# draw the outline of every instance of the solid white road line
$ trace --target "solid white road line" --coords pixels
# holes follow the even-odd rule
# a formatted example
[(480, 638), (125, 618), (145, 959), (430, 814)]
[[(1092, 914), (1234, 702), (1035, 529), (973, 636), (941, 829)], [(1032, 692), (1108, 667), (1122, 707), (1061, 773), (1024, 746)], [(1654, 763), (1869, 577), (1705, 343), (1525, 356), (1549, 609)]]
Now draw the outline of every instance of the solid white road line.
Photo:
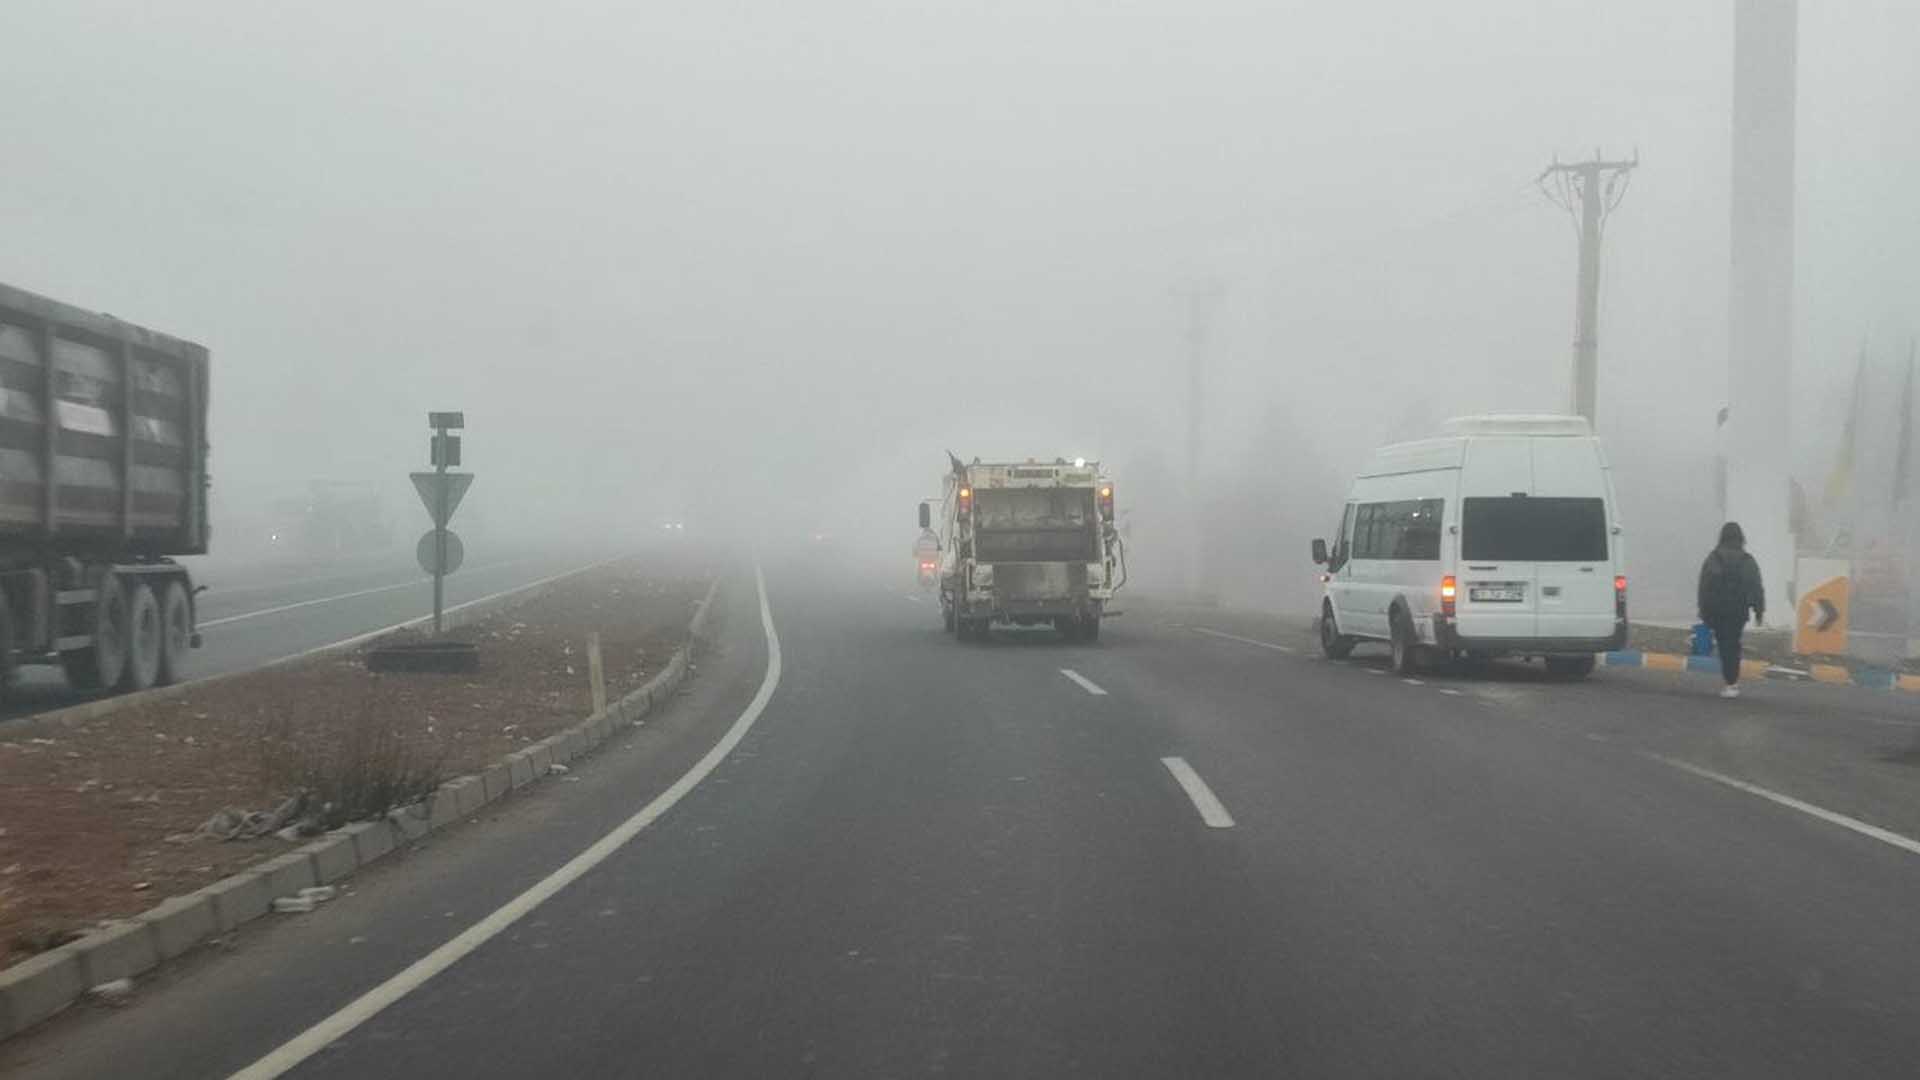
[(1265, 641), (1240, 636), (1208, 628), (1195, 626), (1189, 628), (1194, 632), (1267, 649), (1286, 654), (1291, 654), (1296, 651), (1293, 647)]
[(1868, 823), (1741, 780), (1676, 759), (1649, 753), (1648, 757), (1680, 770), (1745, 792), (1879, 841), (1912, 854), (1920, 855), (1920, 842)]
[(756, 581), (768, 654), (766, 673), (755, 697), (716, 744), (682, 777), (630, 818), (547, 877), (438, 948), (245, 1069), (234, 1073), (231, 1080), (269, 1080), (280, 1076), (349, 1033), (471, 953), (608, 858), (671, 809), (720, 765), (760, 718), (780, 680), (782, 660), (762, 572), (756, 564)]
[(1173, 776), (1191, 800), (1206, 825), (1212, 828), (1229, 828), (1234, 826), (1234, 820), (1206, 783), (1184, 759), (1179, 757), (1165, 757), (1160, 760)]
[[(431, 579), (422, 577), (414, 580), (297, 602), (288, 604), (200, 622), (198, 628), (204, 630), (253, 618), (282, 613), (318, 605), (410, 588), (421, 588), (429, 584)], [(520, 564), (531, 560), (510, 561), (469, 568), (470, 573)]]
[(1059, 669), (1061, 674), (1077, 684), (1089, 694), (1097, 696), (1107, 696), (1107, 691), (1080, 674), (1070, 669)]

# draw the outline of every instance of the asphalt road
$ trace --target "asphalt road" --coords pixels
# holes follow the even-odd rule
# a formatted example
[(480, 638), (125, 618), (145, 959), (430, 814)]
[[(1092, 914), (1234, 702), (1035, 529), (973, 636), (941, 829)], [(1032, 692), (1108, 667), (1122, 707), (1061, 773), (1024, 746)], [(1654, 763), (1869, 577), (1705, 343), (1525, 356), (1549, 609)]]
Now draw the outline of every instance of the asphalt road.
[[(693, 694), (574, 772), (356, 883), (352, 895), (316, 913), (259, 925), (148, 982), (125, 1010), (82, 1010), (0, 1050), (0, 1073), (37, 1076), (223, 1076), (258, 1062), (391, 978), (406, 989), (290, 1070), (293, 1077), (552, 1076), (1913, 1076), (1920, 1064), (1920, 853), (1897, 835), (1920, 836), (1919, 707), (1904, 698), (1845, 688), (1764, 684), (1736, 704), (1716, 700), (1710, 680), (1634, 670), (1566, 684), (1514, 666), (1485, 677), (1395, 678), (1380, 659), (1317, 660), (1302, 621), (1137, 605), (1093, 647), (1038, 631), (964, 646), (941, 632), (933, 605), (905, 585), (769, 564), (766, 590), (781, 656), (777, 686), (753, 714), (770, 656), (751, 579), (732, 582), (719, 650), (702, 661)], [(409, 967), (544, 879), (684, 775), (744, 713), (755, 721), (730, 755), (661, 819), (538, 906), (423, 980)]]
[[(254, 668), (272, 661), (432, 613), (432, 585), (407, 551), (341, 565), (291, 563), (277, 566), (191, 568), (196, 584), (207, 588), (199, 597), (198, 619), (204, 642), (188, 659), (187, 678), (197, 678)], [(509, 549), (488, 557), (476, 554), (473, 561), (447, 579), (444, 603), (451, 606), (524, 585), (605, 557), (591, 552)], [(56, 666), (22, 667), (0, 713), (0, 720), (68, 706), (92, 697), (70, 690)]]

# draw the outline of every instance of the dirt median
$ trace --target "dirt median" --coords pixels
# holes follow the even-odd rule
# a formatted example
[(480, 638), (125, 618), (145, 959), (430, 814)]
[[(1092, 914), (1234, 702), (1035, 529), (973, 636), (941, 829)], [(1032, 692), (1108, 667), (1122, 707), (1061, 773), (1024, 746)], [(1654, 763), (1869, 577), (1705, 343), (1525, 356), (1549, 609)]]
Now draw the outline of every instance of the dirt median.
[(223, 841), (198, 834), (222, 810), (269, 811), (291, 797), (301, 765), (362, 743), (372, 730), (443, 778), (471, 772), (584, 718), (591, 710), (586, 639), (599, 633), (609, 701), (637, 687), (669, 663), (708, 576), (681, 566), (665, 568), (636, 559), (611, 564), (556, 584), (546, 593), (449, 634), (481, 645), (479, 670), (460, 674), (371, 674), (365, 668), (365, 650), (222, 681), (173, 699), (147, 703), (69, 726), (0, 735), (0, 968), (70, 939), (106, 919), (129, 916), (293, 848), (277, 836)]

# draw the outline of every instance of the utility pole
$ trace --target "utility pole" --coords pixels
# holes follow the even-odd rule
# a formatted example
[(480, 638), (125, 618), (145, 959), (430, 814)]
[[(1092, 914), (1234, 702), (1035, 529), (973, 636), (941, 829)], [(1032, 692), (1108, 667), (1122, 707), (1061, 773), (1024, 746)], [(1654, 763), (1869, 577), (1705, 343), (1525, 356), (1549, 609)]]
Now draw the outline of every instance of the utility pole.
[(1188, 284), (1174, 290), (1175, 297), (1183, 301), (1187, 309), (1187, 369), (1188, 381), (1186, 462), (1189, 525), (1188, 548), (1188, 588), (1196, 594), (1203, 590), (1205, 533), (1200, 488), (1200, 466), (1204, 425), (1205, 385), (1205, 362), (1213, 309), (1225, 292), (1224, 286), (1216, 280), (1209, 279)]
[(1638, 162), (1637, 152), (1632, 160), (1604, 160), (1597, 149), (1591, 161), (1566, 164), (1555, 161), (1535, 181), (1548, 198), (1564, 208), (1577, 220), (1579, 244), (1579, 275), (1576, 300), (1576, 331), (1573, 360), (1573, 411), (1593, 422), (1596, 418), (1598, 334), (1598, 310), (1601, 236), (1605, 218), (1620, 204)]

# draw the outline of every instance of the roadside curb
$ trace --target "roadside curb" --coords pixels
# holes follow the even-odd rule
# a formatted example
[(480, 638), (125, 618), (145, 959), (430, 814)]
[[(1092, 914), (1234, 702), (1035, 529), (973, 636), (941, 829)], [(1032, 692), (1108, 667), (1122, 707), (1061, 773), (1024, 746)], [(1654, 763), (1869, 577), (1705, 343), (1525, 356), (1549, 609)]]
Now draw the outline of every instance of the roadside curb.
[[(354, 823), (186, 895), (168, 898), (153, 908), (0, 971), (0, 1042), (53, 1016), (103, 982), (135, 976), (268, 913), (274, 900), (309, 886), (331, 884), (437, 830), (446, 828), (550, 774), (552, 768), (593, 752), (620, 729), (637, 722), (670, 699), (689, 675), (696, 646), (706, 640), (710, 613), (721, 581), (717, 575), (689, 620), (687, 641), (676, 648), (667, 665), (640, 687), (570, 727), (508, 755), (475, 773), (447, 780), (425, 801), (391, 811), (381, 820)], [(462, 606), (466, 621), (536, 595), (527, 593), (607, 564), (603, 562)], [(324, 648), (341, 652), (367, 639), (361, 638)], [(176, 692), (215, 680), (211, 679), (151, 693)]]
[[(1920, 675), (1905, 674), (1886, 669), (1869, 669), (1851, 670), (1841, 665), (1815, 663), (1803, 668), (1793, 668), (1758, 660), (1747, 660), (1742, 663), (1742, 678), (1800, 682), (1806, 681), (1887, 691), (1920, 692)], [(1720, 663), (1717, 657), (1634, 650), (1621, 650), (1598, 654), (1602, 666), (1640, 668), (1698, 674), (1720, 675)]]
[[(432, 617), (428, 614), (288, 656), (246, 670), (227, 672), (172, 685), (128, 694), (110, 696), (9, 721), (10, 730), (21, 731), (31, 726), (53, 724), (67, 726), (104, 717), (131, 707), (176, 698), (236, 678), (307, 661), (341, 656), (372, 640), (395, 632), (431, 625)], [(443, 613), (443, 625), (450, 630), (485, 618), (498, 611), (545, 595), (568, 579), (609, 565), (625, 556), (617, 556), (447, 608)]]

